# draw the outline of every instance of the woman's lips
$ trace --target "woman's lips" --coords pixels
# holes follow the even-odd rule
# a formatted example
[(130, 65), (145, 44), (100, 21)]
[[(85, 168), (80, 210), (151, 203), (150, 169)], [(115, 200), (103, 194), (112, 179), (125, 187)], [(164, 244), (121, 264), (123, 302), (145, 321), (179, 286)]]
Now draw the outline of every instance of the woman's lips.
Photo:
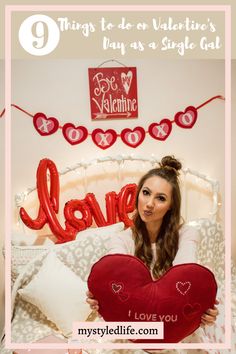
[(152, 211), (150, 211), (144, 210), (144, 215), (147, 216), (151, 216), (152, 215)]

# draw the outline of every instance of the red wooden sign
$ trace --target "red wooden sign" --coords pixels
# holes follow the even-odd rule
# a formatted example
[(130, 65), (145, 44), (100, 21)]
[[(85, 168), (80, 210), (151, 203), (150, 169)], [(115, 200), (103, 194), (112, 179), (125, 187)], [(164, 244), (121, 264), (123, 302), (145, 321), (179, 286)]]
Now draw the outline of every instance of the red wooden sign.
[(88, 68), (89, 78), (90, 96), (91, 116), (93, 120), (104, 119), (124, 118), (125, 119), (138, 117), (137, 81), (136, 68), (134, 67), (112, 67), (108, 68)]

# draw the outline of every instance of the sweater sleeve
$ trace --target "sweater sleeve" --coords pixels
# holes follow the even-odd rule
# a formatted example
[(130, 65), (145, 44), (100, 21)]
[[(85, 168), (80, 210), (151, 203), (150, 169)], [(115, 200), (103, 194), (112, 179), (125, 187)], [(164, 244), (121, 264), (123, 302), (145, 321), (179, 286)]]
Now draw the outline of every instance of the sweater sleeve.
[(132, 235), (132, 230), (129, 228), (121, 232), (117, 233), (116, 233), (113, 238), (112, 236), (108, 244), (108, 250), (107, 254), (117, 254), (115, 253), (123, 254), (127, 254), (134, 255), (134, 241)]
[(191, 226), (187, 225), (183, 225), (180, 230), (179, 235), (179, 247), (172, 265), (174, 265), (186, 263), (196, 263), (197, 261), (197, 246), (200, 240), (200, 236), (198, 230)]

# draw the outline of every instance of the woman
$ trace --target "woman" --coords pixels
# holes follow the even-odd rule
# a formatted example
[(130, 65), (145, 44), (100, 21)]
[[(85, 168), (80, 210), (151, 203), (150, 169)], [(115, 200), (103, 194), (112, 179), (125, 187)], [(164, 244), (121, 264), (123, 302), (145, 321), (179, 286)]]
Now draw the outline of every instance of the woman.
[[(180, 212), (181, 204), (181, 195), (179, 185), (179, 171), (182, 167), (181, 163), (172, 156), (166, 156), (161, 160), (160, 167), (151, 170), (141, 178), (137, 188), (136, 207), (136, 211), (133, 220), (133, 227), (127, 229), (119, 234), (113, 239), (109, 249), (109, 254), (116, 253), (129, 254), (134, 255), (140, 259), (147, 265), (151, 272), (153, 279), (157, 279), (168, 270), (171, 266), (184, 263), (196, 263), (196, 250), (199, 237), (197, 230), (180, 222), (181, 218)], [(212, 309), (208, 309), (202, 317), (201, 321), (201, 325), (213, 325), (218, 314), (216, 306)], [(99, 305), (97, 301), (89, 291), (87, 301), (90, 305), (92, 309), (99, 310)]]

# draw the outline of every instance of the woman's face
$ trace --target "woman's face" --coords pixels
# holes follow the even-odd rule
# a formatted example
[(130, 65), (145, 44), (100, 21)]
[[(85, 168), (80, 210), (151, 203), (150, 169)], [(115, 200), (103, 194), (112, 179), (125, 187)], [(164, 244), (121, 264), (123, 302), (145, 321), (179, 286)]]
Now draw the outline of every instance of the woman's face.
[(163, 218), (167, 211), (171, 208), (172, 192), (172, 187), (170, 183), (164, 179), (158, 176), (152, 176), (145, 181), (139, 193), (138, 200), (138, 211), (141, 218), (143, 222), (152, 224), (155, 223), (161, 224)]

